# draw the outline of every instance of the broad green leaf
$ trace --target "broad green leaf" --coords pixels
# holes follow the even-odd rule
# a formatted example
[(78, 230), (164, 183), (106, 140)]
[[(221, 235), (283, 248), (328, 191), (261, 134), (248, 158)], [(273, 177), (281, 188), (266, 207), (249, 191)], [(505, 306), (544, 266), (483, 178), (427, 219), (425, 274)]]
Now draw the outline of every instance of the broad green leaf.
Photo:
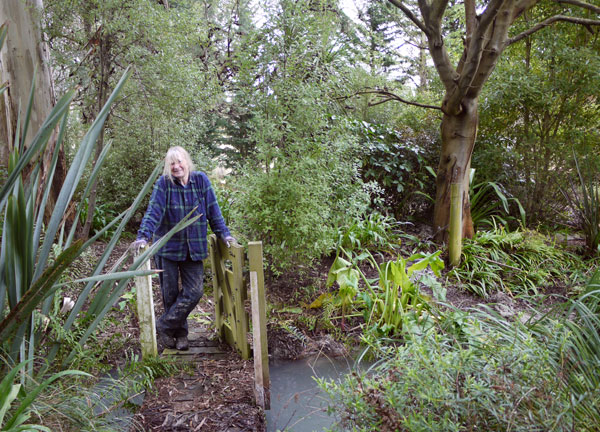
[(86, 282), (112, 281), (116, 280), (125, 279), (129, 279), (135, 277), (140, 277), (157, 274), (161, 270), (136, 270), (134, 271), (129, 271), (117, 272), (100, 275), (78, 279), (67, 282), (60, 283), (55, 285), (55, 287), (59, 287), (66, 286), (72, 284)]
[(78, 241), (73, 245), (61, 253), (56, 259), (54, 264), (46, 269), (41, 278), (36, 281), (9, 313), (0, 323), (0, 340), (5, 340), (10, 334), (14, 330), (15, 326), (21, 323), (28, 318), (41, 301), (56, 289), (55, 283), (79, 254), (82, 241)]
[(42, 125), (28, 148), (18, 160), (15, 164), (0, 192), (0, 211), (5, 203), (6, 197), (20, 175), (22, 171), (31, 160), (39, 154), (46, 144), (55, 127), (68, 110), (71, 102), (75, 94), (74, 90), (66, 93), (57, 103)]

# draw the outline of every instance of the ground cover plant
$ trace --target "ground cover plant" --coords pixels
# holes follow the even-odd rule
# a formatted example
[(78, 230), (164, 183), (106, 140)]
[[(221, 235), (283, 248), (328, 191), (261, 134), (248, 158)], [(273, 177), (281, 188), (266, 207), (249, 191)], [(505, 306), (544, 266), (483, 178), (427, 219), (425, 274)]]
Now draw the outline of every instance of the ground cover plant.
[(498, 290), (517, 295), (522, 294), (537, 294), (545, 292), (543, 287), (557, 285), (565, 286), (573, 284), (573, 278), (577, 281), (578, 271), (584, 267), (581, 258), (574, 254), (554, 245), (552, 241), (542, 234), (534, 231), (521, 229), (509, 232), (502, 226), (490, 231), (478, 232), (472, 240), (464, 239), (462, 260), (460, 265), (447, 273), (448, 283), (457, 282), (466, 289), (482, 297), (486, 297)]
[[(378, 354), (379, 362), (368, 374), (348, 376), (345, 382), (320, 381), (320, 385), (326, 390), (332, 399), (331, 409), (342, 409), (341, 420), (333, 430), (385, 430), (412, 431), (417, 430), (450, 431), (455, 430), (540, 431), (595, 430), (598, 420), (597, 400), (600, 395), (597, 388), (599, 360), (597, 342), (599, 328), (596, 314), (598, 306), (598, 273), (590, 281), (585, 295), (558, 307), (549, 313), (507, 320), (488, 308), (469, 311), (439, 309), (435, 325), (424, 325), (420, 333), (405, 333), (402, 344), (389, 344), (371, 338), (369, 348)], [(565, 312), (571, 312), (571, 320), (565, 319)]]

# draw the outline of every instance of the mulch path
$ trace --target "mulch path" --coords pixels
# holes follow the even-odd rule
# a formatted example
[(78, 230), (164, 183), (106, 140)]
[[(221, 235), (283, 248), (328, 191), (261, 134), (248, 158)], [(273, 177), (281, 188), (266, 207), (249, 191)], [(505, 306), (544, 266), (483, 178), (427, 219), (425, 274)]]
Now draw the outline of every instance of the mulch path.
[(221, 360), (205, 360), (195, 364), (193, 374), (184, 374), (174, 377), (157, 379), (153, 388), (146, 395), (144, 402), (135, 419), (142, 427), (143, 431), (236, 431), (265, 431), (264, 415), (261, 409), (254, 404), (253, 379), (254, 375), (253, 364), (251, 360), (246, 361), (235, 358), (233, 352), (230, 358)]

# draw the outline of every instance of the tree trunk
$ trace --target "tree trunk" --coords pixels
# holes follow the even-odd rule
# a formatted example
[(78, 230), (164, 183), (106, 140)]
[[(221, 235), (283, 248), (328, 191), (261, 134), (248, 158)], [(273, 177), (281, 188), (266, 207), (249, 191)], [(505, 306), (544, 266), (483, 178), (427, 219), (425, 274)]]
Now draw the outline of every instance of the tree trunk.
[(463, 102), (462, 106), (463, 110), (457, 115), (444, 114), (441, 127), (442, 143), (442, 151), (437, 173), (437, 188), (434, 212), (434, 226), (435, 240), (439, 242), (446, 242), (448, 237), (448, 228), (450, 216), (450, 184), (457, 182), (462, 182), (463, 200), (463, 237), (471, 238), (474, 234), (473, 223), (471, 218), (469, 196), (469, 181), (470, 163), (477, 132), (478, 120), (478, 99), (470, 99)]
[[(0, 23), (8, 23), (8, 33), (5, 45), (0, 53), (0, 82), (9, 82), (9, 87), (0, 98), (0, 165), (6, 167), (9, 153), (13, 150), (19, 110), (23, 121), (34, 76), (34, 70), (37, 69), (33, 99), (33, 107), (27, 135), (24, 142), (25, 148), (29, 146), (33, 138), (54, 106), (55, 98), (51, 70), (50, 72), (48, 48), (42, 40), (42, 35), (38, 20), (38, 15), (44, 6), (42, 0), (0, 0)], [(65, 162), (64, 153), (61, 147), (47, 208), (47, 216), (49, 217), (63, 182), (65, 174)], [(47, 179), (49, 167), (56, 143), (56, 134), (52, 134), (43, 157), (42, 170), (43, 180)]]
[[(100, 40), (99, 49), (99, 80), (97, 90), (97, 103), (93, 117), (94, 120), (102, 109), (109, 96), (109, 86), (108, 81), (111, 67), (110, 60), (110, 51), (111, 45), (109, 36), (102, 36)], [(88, 239), (93, 224), (93, 220), (96, 204), (98, 182), (98, 178), (96, 178), (90, 190), (90, 194), (88, 200), (88, 208), (86, 220), (81, 229), (80, 238)], [(96, 164), (103, 148), (104, 142), (104, 127), (98, 138), (96, 145), (96, 151), (93, 164)], [(108, 123), (108, 116), (106, 121)]]

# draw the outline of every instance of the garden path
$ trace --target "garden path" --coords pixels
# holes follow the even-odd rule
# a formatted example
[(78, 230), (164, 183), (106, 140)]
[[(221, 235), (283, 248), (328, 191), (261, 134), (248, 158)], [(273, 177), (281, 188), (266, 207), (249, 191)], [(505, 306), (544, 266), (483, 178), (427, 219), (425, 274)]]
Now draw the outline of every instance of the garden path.
[[(189, 319), (190, 331), (189, 335), (190, 349), (184, 352), (166, 348), (161, 354), (162, 357), (169, 357), (188, 363), (185, 371), (174, 377), (156, 379), (154, 388), (147, 393), (142, 407), (136, 416), (144, 431), (221, 431), (225, 432), (264, 431), (264, 412), (255, 404), (253, 391), (254, 385), (254, 370), (252, 360), (244, 360), (226, 344), (219, 341), (215, 332), (205, 320)], [(203, 300), (196, 310), (210, 307), (210, 301)]]

